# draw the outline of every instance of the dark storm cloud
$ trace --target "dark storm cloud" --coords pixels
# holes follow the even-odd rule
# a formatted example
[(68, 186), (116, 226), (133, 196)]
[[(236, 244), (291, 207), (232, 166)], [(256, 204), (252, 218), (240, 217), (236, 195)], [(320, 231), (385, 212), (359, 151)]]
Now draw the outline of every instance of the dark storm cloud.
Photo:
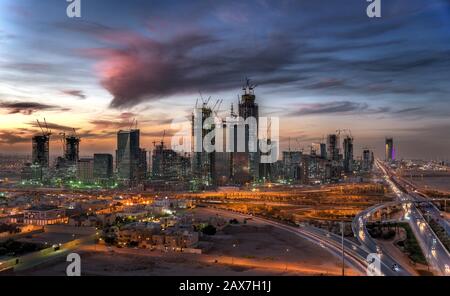
[[(100, 45), (93, 48), (86, 47), (78, 51), (94, 60), (96, 64), (94, 68), (102, 86), (114, 97), (109, 106), (113, 108), (132, 107), (146, 101), (152, 101), (176, 95), (191, 94), (201, 91), (210, 92), (236, 89), (246, 75), (254, 78), (259, 85), (275, 88), (288, 88), (294, 91), (306, 90), (316, 94), (332, 90), (341, 95), (414, 94), (419, 95), (442, 90), (430, 87), (430, 83), (417, 84), (416, 77), (448, 58), (446, 51), (432, 50), (418, 51), (416, 42), (401, 52), (394, 50), (411, 42), (403, 33), (410, 31), (413, 23), (411, 17), (430, 8), (421, 2), (399, 7), (396, 1), (383, 6), (383, 19), (375, 21), (368, 19), (365, 13), (367, 3), (354, 1), (344, 3), (333, 1), (286, 1), (278, 2), (252, 1), (242, 4), (248, 9), (241, 9), (239, 15), (229, 16), (230, 8), (235, 8), (237, 3), (206, 3), (202, 1), (194, 1), (186, 5), (179, 3), (175, 6), (164, 3), (153, 3), (151, 9), (142, 16), (140, 29), (124, 28), (115, 22), (102, 23), (85, 21), (58, 23), (57, 27), (90, 37)], [(189, 24), (179, 17), (188, 13), (195, 16)], [(230, 17), (253, 22), (251, 27), (241, 22), (230, 21)], [(381, 83), (388, 78), (395, 79), (395, 83), (388, 85)], [(330, 78), (328, 73), (340, 73), (339, 78)], [(130, 9), (125, 4), (111, 9)], [(406, 71), (411, 75), (398, 75)], [(434, 80), (431, 74), (428, 79)]]
[(0, 109), (6, 110), (8, 114), (17, 114), (19, 113), (25, 115), (31, 115), (36, 112), (41, 111), (67, 111), (70, 109), (60, 107), (58, 106), (38, 103), (34, 102), (12, 102), (0, 101)]
[[(297, 73), (291, 74), (283, 68), (295, 63), (296, 45), (283, 35), (273, 35), (257, 48), (248, 46), (243, 43), (239, 46), (230, 46), (223, 44), (216, 46), (222, 41), (212, 35), (199, 32), (187, 32), (164, 41), (160, 41), (137, 35), (132, 38), (129, 36), (125, 38), (121, 35), (110, 36), (120, 41), (120, 49), (110, 48), (84, 50), (83, 54), (100, 60), (96, 68), (101, 79), (101, 83), (114, 97), (110, 107), (119, 108), (133, 106), (147, 100), (154, 100), (182, 93), (196, 93), (200, 90), (209, 91), (216, 91), (234, 88), (241, 83), (245, 75), (259, 77), (258, 82), (266, 84), (285, 82), (294, 82), (303, 78)], [(241, 69), (246, 69), (244, 74)]]
[(76, 97), (80, 99), (86, 99), (86, 96), (83, 91), (79, 90), (62, 90), (62, 94), (63, 92), (64, 94)]

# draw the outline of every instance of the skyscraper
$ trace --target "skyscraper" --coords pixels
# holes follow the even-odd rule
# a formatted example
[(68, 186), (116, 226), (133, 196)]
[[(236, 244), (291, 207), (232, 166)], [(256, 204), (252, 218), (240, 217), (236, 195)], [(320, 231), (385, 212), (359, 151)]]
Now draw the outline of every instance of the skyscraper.
[(362, 170), (364, 171), (368, 171), (372, 170), (373, 158), (373, 154), (369, 149), (365, 149), (363, 150), (362, 165)]
[(391, 162), (395, 160), (395, 153), (393, 139), (394, 138), (390, 137), (385, 139), (385, 159), (387, 162)]
[(320, 157), (323, 159), (327, 159), (327, 155), (326, 144), (324, 143), (320, 143)]
[(344, 154), (344, 171), (347, 173), (349, 173), (353, 171), (353, 138), (349, 136), (345, 137), (343, 142)]
[(111, 179), (113, 176), (113, 156), (110, 154), (94, 154), (94, 170), (93, 175), (95, 180), (98, 181), (102, 181)]
[(69, 136), (65, 137), (65, 158), (68, 162), (75, 163), (79, 160), (79, 148), (80, 138), (74, 135)]
[(38, 165), (44, 168), (49, 167), (49, 142), (50, 136), (46, 134), (42, 135), (37, 135), (32, 138), (32, 164), (37, 165)]
[(337, 135), (335, 134), (329, 134), (327, 138), (327, 146), (326, 144), (327, 150), (327, 156), (329, 160), (335, 161), (339, 161), (339, 139)]
[[(212, 116), (212, 111), (210, 107), (208, 107), (206, 103), (203, 103), (201, 108), (195, 108), (194, 112), (192, 115), (192, 149), (192, 158), (191, 167), (193, 176), (195, 180), (195, 184), (193, 189), (197, 189), (199, 187), (207, 187), (216, 185), (215, 158), (215, 151), (210, 152), (206, 151), (203, 145), (203, 140), (205, 136), (213, 132), (215, 128), (215, 124), (213, 124), (208, 128), (204, 128), (204, 121), (208, 118)], [(211, 144), (215, 146), (215, 138), (212, 138)]]
[(140, 148), (140, 129), (131, 129), (133, 130), (126, 131), (120, 130), (117, 134), (116, 166), (118, 179), (126, 182), (128, 181), (132, 183), (137, 181), (141, 181), (145, 176), (147, 167), (146, 162), (145, 150)]
[(340, 180), (341, 176), (342, 168), (342, 164), (341, 157), (339, 151), (339, 136), (335, 134), (330, 134), (327, 138), (327, 155), (328, 159), (330, 162), (330, 172), (331, 182), (337, 182)]
[(77, 176), (78, 180), (84, 183), (93, 183), (94, 181), (94, 159), (90, 158), (83, 158), (78, 160), (77, 165)]
[[(260, 156), (258, 142), (258, 128), (257, 124), (259, 119), (259, 110), (258, 106), (255, 101), (256, 97), (254, 91), (255, 86), (250, 84), (250, 80), (246, 79), (246, 84), (243, 88), (244, 93), (241, 97), (239, 104), (239, 115), (245, 122), (245, 152), (248, 153), (249, 161), (249, 173), (254, 180), (259, 180), (259, 170)], [(256, 124), (251, 124), (250, 120), (254, 119)]]
[(300, 180), (301, 176), (301, 172), (302, 152), (300, 151), (283, 151), (282, 158), (283, 156), (284, 178), (285, 178), (291, 181), (297, 182)]

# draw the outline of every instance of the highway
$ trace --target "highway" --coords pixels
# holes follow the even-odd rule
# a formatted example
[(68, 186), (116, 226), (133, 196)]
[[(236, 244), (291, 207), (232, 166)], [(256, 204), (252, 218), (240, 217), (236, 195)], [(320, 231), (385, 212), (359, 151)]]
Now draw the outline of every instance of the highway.
[(401, 180), (393, 178), (394, 174), (381, 161), (377, 160), (376, 162), (378, 167), (383, 171), (386, 180), (396, 195), (398, 201), (403, 202), (404, 214), (404, 219), (408, 221), (411, 228), (430, 266), (436, 275), (450, 275), (450, 254), (426, 221), (422, 214), (414, 203), (423, 201), (423, 197), (413, 194), (404, 189), (403, 184), (398, 185)]
[[(358, 213), (355, 217), (352, 223), (352, 228), (353, 232), (365, 250), (371, 253), (376, 253), (380, 254), (382, 264), (381, 268), (383, 273), (386, 273), (386, 268), (388, 268), (395, 272), (398, 275), (404, 276), (411, 275), (399, 263), (386, 252), (382, 250), (380, 246), (371, 237), (366, 227), (367, 222), (368, 218), (372, 216), (375, 212), (381, 209), (390, 205), (396, 204), (396, 202), (391, 203), (379, 204)], [(394, 268), (395, 265), (398, 268)]]
[[(332, 254), (339, 258), (342, 256), (342, 237), (321, 229), (309, 226), (305, 226), (295, 227), (264, 218), (249, 215), (238, 212), (214, 208), (215, 210), (224, 212), (225, 213), (232, 213), (238, 216), (271, 225), (289, 232), (301, 237), (326, 249)], [(368, 264), (366, 260), (369, 252), (350, 240), (344, 238), (344, 246), (345, 262), (356, 271), (363, 275), (366, 275)], [(387, 265), (382, 258), (381, 263), (381, 275), (395, 276), (408, 275), (405, 271), (397, 272), (392, 270), (391, 266)]]
[(0, 262), (0, 271), (7, 270), (13, 268), (14, 271), (23, 271), (58, 258), (80, 247), (80, 246), (90, 244), (94, 242), (96, 236), (90, 236), (79, 239), (73, 240), (59, 246), (55, 249), (54, 247), (47, 248), (37, 252), (30, 253), (20, 257), (15, 257), (8, 260)]
[(420, 192), (417, 186), (406, 179), (391, 171), (388, 171), (392, 179), (395, 180), (395, 183), (400, 185), (400, 186), (408, 195), (412, 197), (414, 201), (420, 202), (426, 204), (426, 214), (436, 221), (441, 227), (445, 229), (448, 235), (450, 235), (450, 222), (442, 216), (440, 211), (435, 204), (430, 201), (433, 199), (428, 198), (424, 193)]

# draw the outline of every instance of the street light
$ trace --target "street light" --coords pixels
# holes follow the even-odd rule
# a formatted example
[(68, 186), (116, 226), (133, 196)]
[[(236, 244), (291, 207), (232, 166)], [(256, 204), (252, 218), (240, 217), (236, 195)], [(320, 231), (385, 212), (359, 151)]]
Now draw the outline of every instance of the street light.
[[(286, 266), (285, 270), (287, 271), (288, 269), (288, 262), (286, 259)], [(289, 252), (289, 248), (287, 248), (286, 251), (287, 254)], [(289, 258), (285, 258), (287, 259)]]
[[(234, 257), (232, 253), (231, 260), (231, 264), (234, 265)], [(236, 248), (236, 244), (235, 244), (232, 245), (234, 250)]]

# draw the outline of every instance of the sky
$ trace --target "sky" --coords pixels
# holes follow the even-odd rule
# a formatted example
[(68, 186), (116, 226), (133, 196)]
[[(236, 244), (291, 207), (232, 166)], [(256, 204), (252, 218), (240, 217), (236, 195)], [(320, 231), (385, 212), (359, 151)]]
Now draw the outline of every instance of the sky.
[(341, 128), (350, 130), (355, 140), (355, 155), (359, 154), (362, 148), (374, 149), (377, 156), (382, 157), (385, 136), (393, 136), (398, 156), (403, 158), (450, 159), (450, 0), (381, 0), (381, 18), (367, 18), (365, 0), (259, 0), (237, 1), (230, 0), (146, 1), (81, 0), (81, 18), (68, 18), (66, 14), (67, 2), (63, 0), (0, 0), (0, 154), (31, 154), (31, 136), (39, 131), (36, 121), (45, 119), (53, 134), (51, 152), (54, 156), (63, 152), (59, 133), (75, 130), (81, 138), (81, 155), (86, 156), (96, 152), (114, 152), (117, 130), (130, 128), (135, 118), (141, 131), (141, 146), (151, 150), (153, 141), (160, 140), (164, 129), (168, 137), (176, 131), (170, 128), (172, 120), (189, 115), (198, 99), (211, 97), (211, 101), (224, 100), (219, 113), (226, 115), (232, 103), (236, 104), (247, 76), (257, 85), (255, 92), (260, 109), (260, 116), (279, 116), (282, 148), (304, 148)]

